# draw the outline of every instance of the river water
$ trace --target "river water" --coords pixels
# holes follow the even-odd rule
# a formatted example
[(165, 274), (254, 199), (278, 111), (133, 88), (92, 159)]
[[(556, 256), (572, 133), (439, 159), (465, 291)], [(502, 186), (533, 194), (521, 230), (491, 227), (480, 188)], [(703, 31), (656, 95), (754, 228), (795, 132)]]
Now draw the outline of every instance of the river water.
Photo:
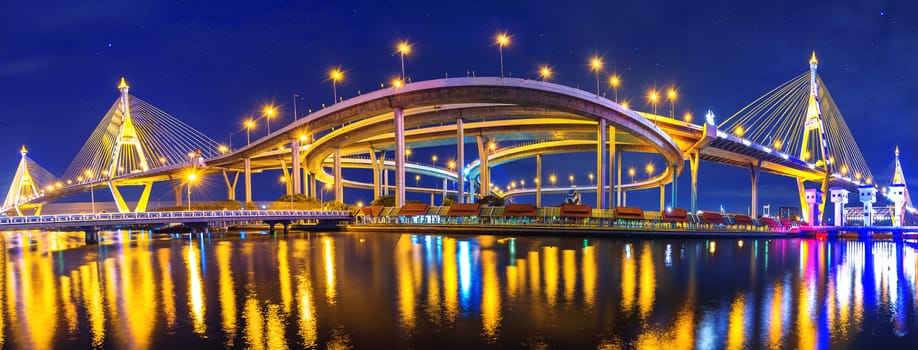
[(516, 237), (347, 233), (294, 233), (273, 236), (255, 232), (173, 237), (150, 235), (144, 232), (116, 232), (105, 234), (99, 246), (84, 246), (81, 233), (5, 233), (0, 258), (0, 345), (5, 348), (285, 348), (578, 348), (740, 349), (745, 348), (915, 348), (918, 343), (915, 241), (830, 241), (811, 239), (616, 239), (569, 237)]

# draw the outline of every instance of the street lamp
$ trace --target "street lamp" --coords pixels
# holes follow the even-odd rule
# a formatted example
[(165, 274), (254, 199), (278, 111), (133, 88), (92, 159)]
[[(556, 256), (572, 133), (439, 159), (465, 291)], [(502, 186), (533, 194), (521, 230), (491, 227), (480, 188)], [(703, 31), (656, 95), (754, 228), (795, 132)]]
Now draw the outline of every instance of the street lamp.
[(684, 119), (685, 123), (691, 123), (693, 116), (691, 112), (686, 112), (684, 115)]
[(630, 109), (630, 104), (626, 101), (622, 101), (620, 105), (625, 109)]
[(437, 163), (438, 157), (435, 155), (433, 155), (431, 159), (432, 159), (433, 166), (436, 166), (436, 161)]
[(670, 112), (671, 119), (674, 119), (674, 105), (677, 95), (675, 88), (670, 88), (668, 91), (667, 96), (671, 104), (671, 114)]
[(573, 185), (574, 175), (569, 175), (569, 180), (572, 187), (573, 187)]
[[(227, 146), (225, 145), (219, 145), (218, 148), (218, 152), (222, 154), (224, 154), (228, 152), (229, 150)], [(160, 160), (162, 161), (165, 159), (162, 157), (160, 157)]]
[(343, 79), (344, 75), (344, 73), (339, 69), (341, 68), (333, 68), (329, 73), (329, 77), (330, 79), (333, 83), (333, 91), (334, 103), (337, 103), (338, 101), (336, 89), (337, 82)]
[(329, 190), (331, 189), (332, 185), (331, 183), (325, 183), (324, 187), (323, 185), (323, 189), (321, 192), (321, 196), (320, 201), (324, 203), (324, 193)]
[(646, 173), (647, 171), (648, 177), (649, 177), (653, 175), (654, 171), (654, 164), (652, 163), (648, 163), (645, 168)]
[(251, 118), (244, 123), (246, 130), (247, 141), (247, 145), (250, 144), (250, 132), (256, 125), (256, 123)]
[(197, 175), (193, 172), (192, 172), (188, 175), (187, 188), (188, 212), (192, 210), (191, 197), (191, 187), (193, 182), (197, 179)]
[(653, 113), (655, 116), (657, 112), (656, 110), (657, 102), (659, 98), (658, 92), (655, 90), (651, 90), (648, 95), (648, 100), (651, 102), (652, 106)]
[(271, 132), (270, 124), (270, 120), (274, 117), (275, 113), (275, 108), (272, 106), (265, 106), (263, 110), (264, 115), (266, 118), (266, 125), (268, 134), (272, 133)]
[(500, 78), (504, 78), (503, 60), (502, 51), (503, 47), (509, 44), (511, 38), (505, 33), (499, 33), (496, 38), (496, 43), (499, 48), (500, 70)]
[(401, 78), (404, 82), (406, 80), (405, 69), (405, 56), (410, 52), (411, 48), (410, 44), (406, 41), (402, 41), (404, 42), (399, 43), (397, 49), (399, 53), (401, 62)]
[(420, 175), (416, 175), (415, 177), (416, 183), (416, 187), (420, 187), (419, 186)]
[(634, 177), (636, 174), (636, 170), (634, 167), (630, 167), (628, 171), (628, 173), (631, 178), (632, 185), (634, 182)]
[(540, 76), (543, 82), (547, 80), (551, 77), (552, 72), (549, 66), (541, 66), (539, 72)]
[(554, 187), (557, 180), (557, 178), (555, 174), (551, 174), (553, 175), (550, 175), (549, 180), (553, 187)]
[(590, 61), (590, 68), (594, 71), (596, 78), (596, 96), (599, 97), (600, 93), (599, 88), (600, 90), (599, 76), (602, 66), (602, 62), (600, 57), (594, 56)]
[(448, 167), (451, 171), (452, 170), (456, 168), (456, 162), (454, 160), (450, 160), (448, 163)]
[(95, 214), (94, 197), (94, 189), (92, 177), (93, 175), (93, 171), (89, 169), (86, 169), (85, 172), (86, 178), (90, 185), (91, 197), (91, 209), (93, 214)]
[(590, 181), (590, 185), (594, 184), (593, 183), (594, 178), (594, 174), (589, 172), (588, 177)]
[(618, 75), (612, 75), (610, 78), (610, 84), (613, 89), (614, 94), (614, 98), (617, 104), (619, 102), (618, 97), (617, 91), (620, 84), (621, 83), (620, 78)]

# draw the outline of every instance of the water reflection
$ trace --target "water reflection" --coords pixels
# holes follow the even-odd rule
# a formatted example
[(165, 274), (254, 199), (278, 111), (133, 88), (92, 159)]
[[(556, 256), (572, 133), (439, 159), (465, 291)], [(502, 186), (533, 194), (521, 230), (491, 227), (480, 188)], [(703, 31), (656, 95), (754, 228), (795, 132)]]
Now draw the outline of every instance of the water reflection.
[(909, 241), (739, 240), (645, 240), (448, 236), (326, 234), (250, 235), (243, 240), (236, 235), (171, 239), (142, 232), (118, 232), (96, 247), (83, 247), (78, 236), (62, 233), (36, 234), (5, 234), (0, 260), (0, 347), (41, 349), (67, 347), (163, 348), (169, 346), (280, 348), (372, 347), (459, 348), (538, 346), (588, 348), (603, 346), (630, 348), (826, 348), (859, 346), (868, 339), (877, 346), (905, 346), (914, 342), (918, 305), (915, 286), (918, 243)]

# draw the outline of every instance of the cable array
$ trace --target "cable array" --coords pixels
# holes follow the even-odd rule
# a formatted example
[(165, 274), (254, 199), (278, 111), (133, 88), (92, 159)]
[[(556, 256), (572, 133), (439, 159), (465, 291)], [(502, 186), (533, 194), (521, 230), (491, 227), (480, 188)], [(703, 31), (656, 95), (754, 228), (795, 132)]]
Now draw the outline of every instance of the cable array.
[[(104, 179), (177, 164), (189, 163), (198, 149), (204, 158), (217, 157), (219, 144), (215, 141), (169, 114), (134, 96), (130, 96), (131, 119), (139, 146), (140, 152), (133, 144), (122, 143), (118, 159), (114, 159), (114, 147), (123, 123), (120, 99), (115, 102), (91, 134), (65, 172), (63, 178), (77, 182), (92, 182)], [(142, 157), (146, 160), (147, 170), (142, 167)], [(110, 169), (114, 169), (115, 174), (110, 174)], [(111, 166), (114, 160), (115, 166)]]
[(769, 147), (806, 161), (817, 167), (826, 167), (830, 173), (856, 181), (867, 183), (873, 182), (873, 177), (842, 115), (821, 78), (817, 74), (816, 79), (818, 90), (818, 102), (828, 150), (824, 155), (820, 141), (823, 136), (811, 129), (807, 149), (803, 149), (803, 143), (808, 103), (810, 95), (810, 72), (806, 72), (780, 85), (754, 101), (720, 123), (717, 128), (743, 138)]

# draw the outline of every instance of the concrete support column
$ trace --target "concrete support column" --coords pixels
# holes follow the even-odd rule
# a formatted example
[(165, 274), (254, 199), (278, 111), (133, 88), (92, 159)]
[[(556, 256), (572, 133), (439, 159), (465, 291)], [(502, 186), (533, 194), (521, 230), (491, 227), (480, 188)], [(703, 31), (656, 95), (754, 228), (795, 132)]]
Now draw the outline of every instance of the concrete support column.
[(315, 199), (317, 199), (318, 191), (319, 191), (317, 179), (315, 175), (316, 174), (310, 174), (313, 176), (309, 176), (309, 184), (310, 196)]
[(607, 154), (606, 144), (607, 140), (606, 119), (599, 119), (597, 126), (597, 134), (596, 157), (597, 161), (596, 166), (596, 209), (605, 209), (607, 206), (605, 187), (606, 182)]
[(403, 110), (399, 107), (395, 107), (393, 110), (394, 114), (394, 126), (395, 150), (394, 152), (396, 185), (395, 203), (398, 208), (405, 205), (405, 179), (406, 175), (405, 170), (405, 159), (404, 118)]
[(697, 182), (698, 178), (699, 156), (699, 151), (695, 149), (690, 155), (691, 194), (691, 200), (690, 209), (692, 213), (697, 213), (697, 201), (698, 191)]
[(607, 127), (608, 139), (608, 172), (606, 176), (608, 180), (606, 182), (608, 186), (607, 195), (608, 200), (607, 205), (603, 208), (610, 208), (614, 209), (617, 205), (616, 200), (616, 183), (620, 181), (620, 162), (618, 159), (619, 154), (617, 148), (615, 136), (616, 134), (616, 128), (610, 125)]
[(244, 158), (244, 167), (245, 195), (245, 199), (246, 203), (252, 202), (252, 191), (251, 168), (251, 158)]
[(442, 180), (443, 189), (442, 194), (442, 198), (441, 202), (447, 198), (448, 192), (448, 179), (445, 178), (443, 179)]
[(660, 212), (663, 212), (665, 209), (665, 185), (661, 182), (659, 186), (660, 192)]
[(376, 150), (371, 147), (369, 151), (373, 176), (373, 198), (375, 199), (379, 197), (380, 193), (380, 172), (381, 164), (378, 163), (377, 157)]
[(799, 199), (800, 206), (801, 220), (809, 220), (810, 215), (810, 211), (806, 199), (806, 191), (804, 183), (805, 179), (797, 178), (797, 183)]
[(334, 189), (334, 196), (335, 200), (339, 201), (344, 202), (343, 193), (343, 185), (341, 167), (341, 163), (340, 148), (336, 147), (334, 151), (333, 175), (334, 179), (333, 187)]
[[(617, 198), (616, 206), (625, 206), (624, 195), (624, 191), (622, 187), (622, 151), (620, 150), (615, 151), (616, 157), (616, 171), (615, 186)], [(612, 135), (614, 141), (614, 132)]]
[(383, 165), (382, 169), (383, 175), (383, 195), (387, 196), (387, 194), (388, 196), (390, 191), (389, 180), (389, 172)]
[(678, 167), (678, 164), (673, 164), (669, 167), (672, 174), (671, 191), (671, 202), (670, 204), (671, 208), (676, 208), (678, 204), (678, 195), (677, 197), (678, 189), (678, 177), (679, 175), (677, 171)]
[(536, 206), (541, 208), (542, 181), (543, 183), (542, 176), (542, 160), (543, 154), (536, 154), (536, 173), (535, 177), (536, 187)]
[[(239, 172), (235, 172), (232, 181), (230, 179), (228, 175), (226, 170), (221, 171), (227, 187), (227, 199), (230, 201), (236, 201), (236, 194), (235, 192), (237, 183), (239, 176)], [(179, 195), (177, 198), (181, 198), (179, 190), (175, 193)], [(181, 203), (178, 204), (181, 205)]]
[(299, 152), (300, 148), (299, 140), (294, 139), (291, 144), (292, 164), (292, 189), (294, 194), (301, 194), (301, 169)]
[(464, 130), (464, 122), (463, 118), (457, 118), (456, 126), (457, 124), (457, 148), (456, 152), (457, 156), (456, 164), (457, 176), (457, 203), (466, 203), (465, 197), (464, 178), (465, 159), (464, 154), (464, 145), (465, 141)]
[[(183, 199), (182, 186), (181, 181), (177, 179), (173, 179), (170, 174), (170, 183), (172, 186), (174, 194), (175, 206), (180, 207), (183, 205)], [(232, 197), (234, 198), (236, 194), (232, 193)]]
[(760, 172), (761, 168), (761, 160), (759, 160), (752, 164), (750, 168), (751, 184), (752, 197), (751, 202), (751, 216), (754, 218), (758, 216), (758, 185), (757, 187)]
[(489, 195), (491, 191), (490, 180), (490, 171), (488, 158), (489, 154), (488, 144), (486, 139), (483, 139), (480, 134), (477, 138), (477, 142), (480, 164), (479, 171), (480, 169), (480, 175), (479, 198)]

